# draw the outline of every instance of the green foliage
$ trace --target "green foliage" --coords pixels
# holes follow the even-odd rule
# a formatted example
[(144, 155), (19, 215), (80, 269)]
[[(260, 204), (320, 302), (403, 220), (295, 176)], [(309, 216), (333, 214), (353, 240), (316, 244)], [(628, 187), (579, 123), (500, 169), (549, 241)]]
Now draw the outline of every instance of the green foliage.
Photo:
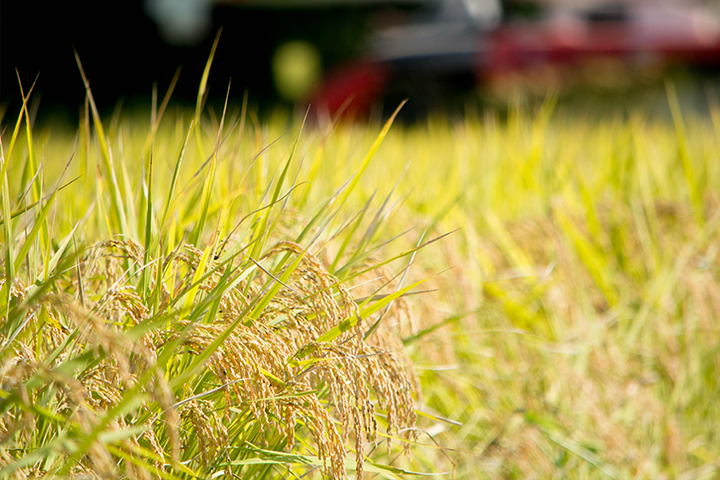
[[(399, 337), (410, 321), (404, 298), (419, 282), (401, 288), (383, 264), (374, 265), (336, 223), (347, 217), (344, 205), (362, 172), (355, 175), (350, 186), (333, 193), (307, 218), (295, 207), (298, 176), (303, 174), (295, 155), (311, 141), (300, 124), (284, 161), (268, 156), (258, 164), (256, 152), (265, 152), (277, 133), (257, 124), (250, 126), (225, 110), (218, 124), (202, 117), (201, 105), (212, 56), (205, 69), (194, 118), (176, 110), (174, 125), (165, 118), (169, 95), (150, 115), (149, 135), (141, 119), (118, 120), (106, 131), (81, 67), (88, 100), (79, 145), (31, 133), (25, 104), (2, 153), (2, 224), (3, 266), (0, 333), (0, 477), (57, 476), (203, 478), (221, 475), (256, 478), (314, 473), (336, 479), (368, 471), (389, 479), (409, 473), (392, 459), (416, 438), (415, 420), (417, 381)], [(45, 151), (48, 158), (71, 158), (62, 171), (36, 164), (35, 151)], [(327, 267), (342, 258), (353, 258), (343, 276), (330, 274)], [(382, 130), (365, 161), (366, 168), (393, 121)], [(322, 257), (336, 243), (342, 243), (345, 254), (332, 259)], [(381, 252), (376, 239), (361, 244), (364, 250)], [(23, 149), (17, 139), (24, 123), (27, 136)], [(376, 323), (382, 327), (368, 339), (368, 326)], [(66, 177), (74, 175), (77, 181), (67, 189)], [(256, 144), (240, 141), (255, 134)], [(398, 261), (411, 253), (392, 256)], [(356, 299), (349, 290), (356, 283)]]
[(61, 476), (193, 478), (232, 475), (243, 478), (376, 476), (383, 479), (433, 474), (445, 478), (712, 478), (718, 474), (718, 361), (720, 182), (720, 110), (713, 104), (709, 117), (685, 111), (669, 86), (669, 118), (649, 118), (641, 111), (600, 120), (564, 110), (551, 98), (535, 111), (517, 106), (504, 117), (492, 112), (455, 121), (435, 117), (420, 125), (316, 124), (279, 115), (262, 124), (245, 102), (239, 112), (228, 105), (219, 119), (203, 110), (203, 86), (193, 113), (168, 108), (168, 97), (145, 118), (122, 116), (106, 127), (94, 108), (90, 91), (77, 142), (56, 132), (28, 129), (26, 107), (2, 137), (2, 275), (0, 297), (0, 477)]

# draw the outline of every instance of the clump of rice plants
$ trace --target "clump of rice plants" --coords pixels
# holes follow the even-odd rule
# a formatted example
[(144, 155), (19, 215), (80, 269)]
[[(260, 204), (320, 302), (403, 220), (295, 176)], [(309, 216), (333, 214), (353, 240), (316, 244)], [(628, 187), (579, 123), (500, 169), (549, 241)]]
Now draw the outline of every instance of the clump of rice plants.
[(122, 478), (259, 478), (313, 474), (338, 479), (370, 472), (392, 477), (404, 472), (388, 455), (403, 452), (417, 437), (415, 408), (419, 397), (418, 382), (399, 337), (412, 329), (404, 296), (423, 281), (406, 284), (386, 266), (415, 256), (415, 247), (384, 260), (376, 257), (383, 245), (381, 210), (368, 225), (370, 203), (356, 216), (345, 215), (346, 201), (388, 131), (390, 120), (369, 150), (362, 168), (321, 202), (294, 209), (308, 186), (298, 177), (302, 145), (300, 124), (282, 161), (270, 154), (274, 138), (257, 121), (249, 128), (247, 108), (207, 119), (200, 113), (209, 64), (208, 60), (194, 116), (177, 111), (175, 121), (163, 119), (174, 81), (160, 107), (153, 107), (150, 126), (124, 120), (105, 125), (96, 110), (87, 79), (87, 104), (74, 146), (48, 140), (28, 125), (27, 94), (12, 132), (2, 138), (2, 278), (0, 282), (0, 476), (12, 478), (45, 477)]
[(651, 116), (643, 108), (600, 117), (556, 106), (551, 98), (536, 110), (517, 106), (505, 118), (492, 112), (455, 121), (437, 117), (412, 128), (393, 130), (368, 173), (369, 178), (382, 178), (378, 171), (398, 159), (413, 159), (403, 182), (414, 187), (405, 205), (418, 218), (439, 218), (442, 230), (462, 229), (444, 240), (436, 255), (424, 257), (421, 263), (427, 269), (447, 264), (458, 266), (430, 282), (435, 290), (413, 304), (417, 318), (435, 318), (414, 336), (405, 337), (423, 388), (424, 426), (438, 444), (449, 448), (445, 456), (429, 449), (417, 451), (417, 460), (440, 471), (454, 470), (455, 478), (716, 478), (720, 451), (718, 395), (720, 288), (720, 243), (718, 107), (711, 101), (705, 113), (683, 108), (670, 84), (664, 116)]
[(25, 107), (2, 136), (2, 256), (0, 352), (0, 476), (181, 478), (235, 475), (244, 478), (360, 475), (399, 479), (418, 471), (446, 478), (715, 478), (720, 454), (718, 391), (720, 206), (720, 113), (711, 101), (708, 113), (687, 112), (669, 85), (667, 117), (641, 109), (595, 118), (547, 101), (536, 109), (513, 107), (504, 116), (490, 111), (456, 120), (432, 116), (425, 124), (377, 128), (374, 124), (303, 125), (280, 114), (261, 123), (250, 109), (202, 110), (202, 87), (195, 113), (172, 110), (164, 100), (145, 118), (102, 120), (94, 109), (90, 90), (77, 138), (27, 126)]

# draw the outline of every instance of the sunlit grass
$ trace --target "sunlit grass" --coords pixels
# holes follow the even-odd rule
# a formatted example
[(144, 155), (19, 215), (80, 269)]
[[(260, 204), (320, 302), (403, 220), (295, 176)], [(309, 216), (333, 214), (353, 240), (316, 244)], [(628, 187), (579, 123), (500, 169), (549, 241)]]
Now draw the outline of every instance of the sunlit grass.
[(195, 113), (160, 106), (144, 117), (99, 118), (90, 98), (76, 139), (53, 128), (26, 130), (26, 110), (8, 124), (2, 139), (2, 228), (3, 256), (1, 358), (0, 476), (76, 475), (184, 478), (234, 474), (242, 478), (355, 475), (357, 470), (386, 478), (435, 473), (444, 478), (714, 478), (718, 473), (718, 358), (720, 182), (720, 115), (713, 104), (708, 117), (684, 111), (669, 86), (669, 117), (654, 118), (639, 110), (598, 118), (559, 108), (551, 98), (536, 108), (513, 107), (503, 116), (490, 111), (456, 120), (434, 117), (419, 125), (313, 123), (281, 115), (261, 122), (247, 105), (218, 112), (202, 109), (202, 87)]
[[(420, 365), (424, 400), (437, 413), (462, 424), (436, 424), (437, 443), (460, 450), (451, 460), (458, 477), (481, 478), (608, 478), (711, 478), (717, 474), (718, 439), (716, 435), (718, 379), (718, 234), (718, 118), (715, 106), (710, 117), (683, 114), (669, 88), (673, 119), (646, 118), (640, 110), (601, 121), (562, 110), (551, 113), (552, 101), (533, 112), (511, 112), (506, 120), (492, 114), (459, 122), (430, 121), (427, 126), (397, 132), (377, 158), (376, 166), (412, 161), (405, 180), (414, 188), (405, 206), (429, 219), (457, 199), (440, 224), (442, 229), (463, 228), (444, 242), (443, 254), (428, 265), (454, 264), (457, 268), (438, 279), (439, 291), (433, 299), (414, 303), (421, 315), (449, 323), (422, 339), (414, 358)], [(368, 178), (382, 178), (382, 171), (369, 172)], [(439, 468), (440, 459), (426, 462)]]
[[(386, 463), (415, 439), (417, 380), (398, 335), (410, 324), (404, 297), (424, 281), (402, 283), (389, 267), (413, 256), (417, 249), (402, 245), (380, 262), (371, 257), (387, 239), (376, 236), (377, 225), (345, 212), (363, 169), (304, 212), (295, 207), (303, 164), (297, 147), (307, 139), (300, 123), (287, 135), (247, 122), (247, 111), (208, 119), (201, 111), (204, 81), (193, 117), (181, 112), (163, 122), (166, 102), (152, 111), (150, 123), (129, 119), (103, 124), (88, 87), (86, 110), (75, 143), (27, 128), (27, 109), (23, 107), (13, 129), (2, 142), (3, 278), (0, 282), (2, 383), (0, 430), (0, 476), (186, 477), (235, 476), (246, 478), (314, 474), (338, 478), (367, 471), (394, 477), (405, 470)], [(392, 118), (379, 132), (364, 161), (367, 167), (391, 126)], [(344, 245), (343, 254), (330, 261), (329, 252), (336, 242)], [(283, 142), (270, 154), (271, 143), (279, 137)], [(374, 216), (378, 208), (368, 204), (364, 212)]]

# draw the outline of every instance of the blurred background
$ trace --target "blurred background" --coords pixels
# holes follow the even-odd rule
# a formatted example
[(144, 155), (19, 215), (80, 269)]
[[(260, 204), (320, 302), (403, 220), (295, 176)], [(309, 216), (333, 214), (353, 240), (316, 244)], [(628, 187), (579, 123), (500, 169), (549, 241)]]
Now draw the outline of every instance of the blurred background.
[(704, 85), (713, 85), (720, 66), (720, 3), (696, 1), (506, 0), (128, 0), (121, 2), (75, 1), (71, 2), (0, 1), (0, 104), (5, 108), (18, 108), (20, 101), (17, 73), (27, 89), (37, 77), (32, 106), (45, 115), (76, 119), (84, 98), (84, 89), (73, 54), (73, 46), (81, 58), (100, 109), (109, 113), (125, 98), (123, 108), (148, 104), (154, 82), (162, 96), (179, 66), (183, 69), (173, 99), (178, 103), (194, 104), (202, 71), (218, 29), (223, 28), (210, 79), (208, 102), (222, 102), (232, 77), (232, 100), (240, 102), (246, 89), (252, 101), (262, 112), (279, 105), (307, 105), (332, 115), (341, 111), (364, 117), (381, 108), (392, 110), (397, 103), (408, 96), (407, 116), (419, 116), (434, 110), (462, 110), (471, 102), (504, 102), (515, 93), (543, 96), (549, 92), (580, 96), (609, 93), (614, 97), (632, 96), (662, 83), (667, 74), (701, 79)]

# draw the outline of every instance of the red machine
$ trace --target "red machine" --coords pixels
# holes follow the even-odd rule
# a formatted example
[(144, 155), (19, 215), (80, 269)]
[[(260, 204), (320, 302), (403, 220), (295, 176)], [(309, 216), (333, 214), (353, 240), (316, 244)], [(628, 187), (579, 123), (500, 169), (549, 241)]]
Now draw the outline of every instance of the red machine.
[(708, 11), (697, 7), (677, 7), (650, 5), (638, 5), (585, 11), (560, 11), (542, 22), (527, 22), (504, 25), (487, 34), (485, 56), (478, 65), (478, 78), (482, 83), (496, 87), (520, 82), (526, 88), (553, 86), (560, 88), (570, 83), (580, 83), (598, 86), (620, 84), (649, 72), (656, 73), (670, 65), (682, 65), (698, 67), (716, 67), (720, 65), (720, 20)]
[(561, 88), (579, 83), (597, 86), (621, 85), (651, 74), (656, 75), (672, 64), (715, 68), (720, 66), (720, 17), (700, 6), (671, 6), (637, 2), (583, 9), (555, 9), (539, 20), (501, 23), (494, 27), (456, 19), (452, 22), (427, 22), (403, 26), (378, 32), (370, 54), (360, 61), (351, 63), (328, 75), (311, 102), (317, 107), (335, 113), (341, 106), (357, 114), (366, 113), (372, 104), (385, 99), (391, 94), (398, 98), (409, 95), (410, 101), (439, 103), (443, 94), (459, 85), (500, 90), (519, 87), (542, 91)]

